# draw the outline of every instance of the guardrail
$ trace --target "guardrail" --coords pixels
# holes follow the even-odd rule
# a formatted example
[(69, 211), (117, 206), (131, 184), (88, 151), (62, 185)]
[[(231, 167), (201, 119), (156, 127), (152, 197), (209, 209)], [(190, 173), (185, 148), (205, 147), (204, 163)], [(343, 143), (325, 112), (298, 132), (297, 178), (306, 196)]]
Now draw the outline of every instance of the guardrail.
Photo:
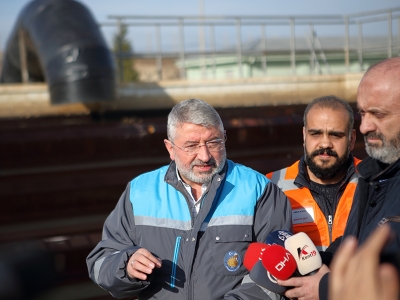
[[(151, 58), (155, 60), (158, 80), (163, 79), (163, 59), (174, 58), (178, 67), (180, 79), (188, 79), (188, 69), (194, 65), (201, 70), (202, 78), (216, 78), (218, 64), (234, 63), (236, 70), (234, 77), (249, 77), (244, 66), (249, 57), (257, 62), (260, 70), (259, 76), (268, 76), (269, 64), (279, 59), (289, 64), (288, 75), (302, 75), (300, 63), (308, 62), (308, 74), (323, 73), (361, 71), (367, 68), (366, 60), (379, 60), (400, 54), (400, 6), (392, 9), (374, 11), (345, 15), (332, 15), (276, 16), (270, 15), (248, 16), (154, 16), (132, 15), (109, 15), (110, 22), (99, 23), (101, 27), (115, 27), (120, 33), (125, 25), (131, 30), (130, 37), (133, 37), (135, 52), (123, 52), (121, 46), (115, 54), (120, 68), (120, 80), (123, 81), (122, 62), (128, 58)], [(340, 60), (343, 66), (339, 71), (331, 70), (330, 64), (333, 59)], [(218, 62), (222, 58), (226, 59), (222, 62)]]

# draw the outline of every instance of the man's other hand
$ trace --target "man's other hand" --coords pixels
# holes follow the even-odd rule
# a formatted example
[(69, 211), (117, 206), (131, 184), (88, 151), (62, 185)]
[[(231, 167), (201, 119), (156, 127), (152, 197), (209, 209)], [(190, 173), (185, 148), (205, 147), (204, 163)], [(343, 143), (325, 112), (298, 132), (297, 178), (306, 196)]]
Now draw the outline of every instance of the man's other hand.
[(399, 296), (399, 291), (400, 287), (399, 276), (394, 266), (389, 264), (380, 264), (380, 253), (390, 238), (390, 226), (384, 225), (373, 232), (366, 242), (357, 249), (357, 242), (355, 238), (346, 238), (336, 253), (331, 265), (332, 269), (329, 280), (329, 295), (331, 300), (352, 299), (375, 300), (373, 299), (397, 300)]
[(329, 272), (329, 268), (325, 265), (322, 265), (320, 269), (315, 274), (306, 276), (289, 278), (288, 280), (278, 280), (278, 284), (285, 286), (289, 288), (284, 295), (289, 298), (301, 300), (319, 300), (319, 283), (321, 279), (325, 274)]
[(145, 248), (140, 248), (131, 256), (127, 264), (127, 273), (130, 278), (141, 280), (146, 280), (148, 275), (152, 273), (154, 268), (161, 268), (161, 260), (153, 255)]

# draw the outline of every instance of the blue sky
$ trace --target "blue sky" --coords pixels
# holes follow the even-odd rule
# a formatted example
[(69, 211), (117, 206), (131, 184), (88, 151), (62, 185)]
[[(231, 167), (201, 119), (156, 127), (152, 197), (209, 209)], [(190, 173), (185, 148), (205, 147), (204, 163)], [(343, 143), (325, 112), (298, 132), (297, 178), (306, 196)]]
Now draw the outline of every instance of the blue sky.
[[(86, 5), (91, 11), (98, 22), (103, 22), (108, 21), (108, 15), (198, 15), (202, 3), (205, 15), (276, 15), (280, 16), (289, 15), (309, 15), (350, 14), (375, 10), (395, 8), (400, 6), (399, 0), (297, 0), (167, 0), (86, 0), (78, 1)], [(6, 42), (21, 10), (30, 0), (0, 0), (0, 49), (4, 50)], [(110, 30), (104, 33), (107, 41), (110, 42), (111, 38)]]

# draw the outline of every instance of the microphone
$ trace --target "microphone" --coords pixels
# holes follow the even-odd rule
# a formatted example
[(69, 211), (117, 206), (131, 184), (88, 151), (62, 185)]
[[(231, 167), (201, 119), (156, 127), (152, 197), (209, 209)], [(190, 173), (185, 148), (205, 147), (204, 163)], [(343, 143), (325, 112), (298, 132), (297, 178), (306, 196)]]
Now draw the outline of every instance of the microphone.
[(287, 287), (279, 285), (277, 282), (277, 279), (273, 276), (267, 271), (262, 263), (262, 261), (258, 261), (250, 272), (249, 275), (253, 282), (262, 287), (274, 293), (280, 294), (284, 294), (286, 292), (287, 288)]
[(293, 236), (294, 235), (290, 232), (286, 230), (278, 230), (272, 232), (268, 235), (265, 243), (269, 245), (271, 245), (275, 244), (284, 247), (284, 241), (291, 236)]
[(291, 253), (295, 260), (297, 265), (298, 272), (302, 275), (308, 275), (313, 272), (319, 269), (322, 265), (322, 260), (320, 255), (316, 247), (307, 234), (303, 232), (299, 232), (299, 233), (287, 238), (284, 243), (287, 250)]
[(247, 270), (249, 270), (249, 276), (253, 282), (262, 287), (272, 292), (279, 294), (283, 294), (287, 289), (286, 287), (277, 284), (276, 278), (269, 273), (265, 268), (262, 262), (262, 258), (264, 253), (266, 249), (270, 247), (269, 245), (262, 243), (251, 243), (248, 248), (244, 256), (243, 263)]
[(275, 244), (270, 246), (266, 248), (262, 256), (262, 263), (265, 268), (270, 274), (276, 278), (281, 280), (285, 280), (292, 276), (295, 271), (297, 266), (296, 261), (292, 254), (283, 247)]
[(251, 271), (256, 263), (261, 260), (264, 250), (270, 246), (263, 243), (255, 242), (250, 244), (244, 256), (243, 263), (243, 264), (247, 270)]

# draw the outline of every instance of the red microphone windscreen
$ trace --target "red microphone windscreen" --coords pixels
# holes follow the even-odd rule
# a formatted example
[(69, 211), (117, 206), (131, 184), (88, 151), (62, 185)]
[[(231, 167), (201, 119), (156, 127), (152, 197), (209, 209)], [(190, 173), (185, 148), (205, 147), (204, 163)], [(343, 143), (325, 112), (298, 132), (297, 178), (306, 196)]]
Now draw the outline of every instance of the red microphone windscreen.
[(267, 247), (269, 247), (267, 244), (255, 242), (250, 244), (244, 256), (243, 263), (246, 269), (250, 271), (251, 271), (254, 266), (257, 262), (261, 260), (262, 256), (262, 254)]
[(289, 278), (295, 271), (297, 267), (295, 258), (292, 255), (292, 254), (283, 247), (279, 245), (272, 245), (265, 250), (262, 257), (262, 262), (266, 270), (272, 275), (278, 279), (285, 280)]

